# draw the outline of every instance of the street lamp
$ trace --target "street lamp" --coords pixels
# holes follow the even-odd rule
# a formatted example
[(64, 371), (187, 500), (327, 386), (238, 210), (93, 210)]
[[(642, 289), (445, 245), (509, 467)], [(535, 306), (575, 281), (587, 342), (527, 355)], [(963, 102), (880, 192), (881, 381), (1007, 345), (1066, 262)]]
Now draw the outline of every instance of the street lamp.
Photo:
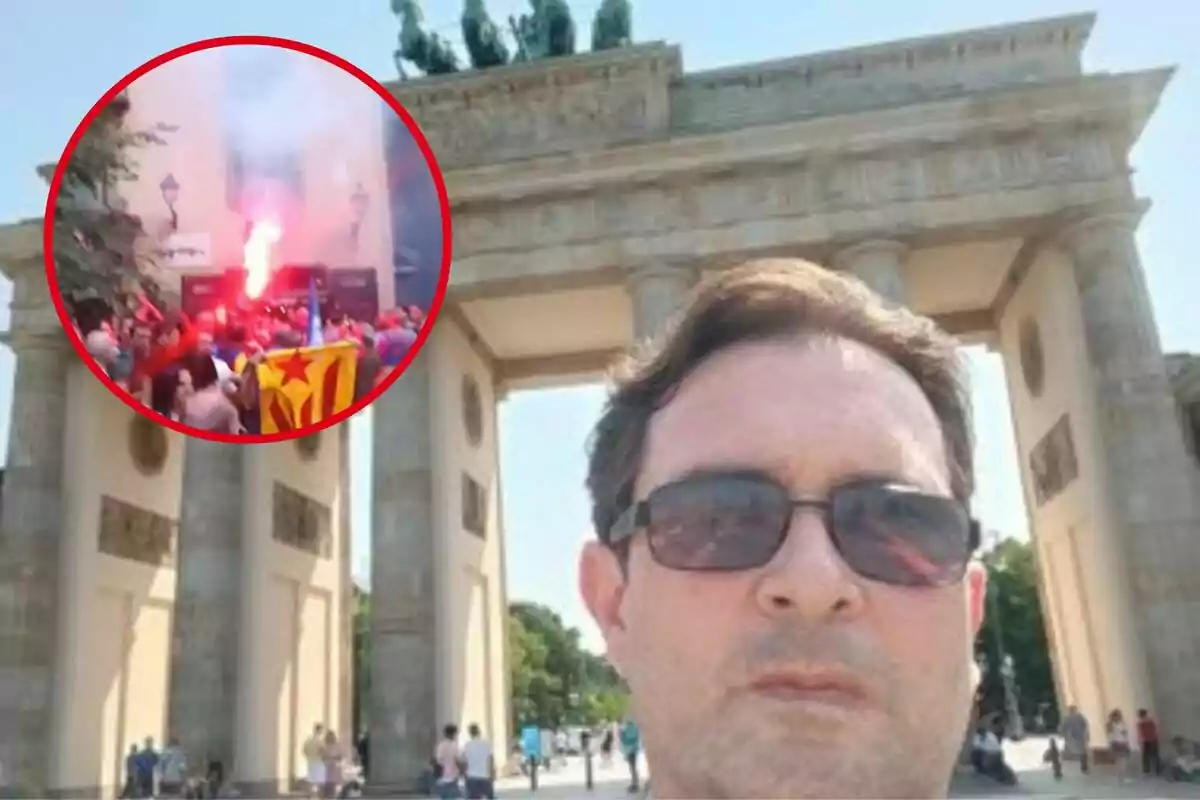
[(167, 207), (170, 213), (170, 230), (175, 233), (178, 229), (178, 215), (175, 206), (179, 196), (180, 189), (180, 185), (172, 174), (168, 173), (160, 183), (160, 191)]
[(350, 204), (353, 217), (351, 225), (351, 237), (357, 247), (358, 240), (360, 229), (368, 210), (370, 199), (362, 184), (358, 183), (354, 192), (350, 198)]

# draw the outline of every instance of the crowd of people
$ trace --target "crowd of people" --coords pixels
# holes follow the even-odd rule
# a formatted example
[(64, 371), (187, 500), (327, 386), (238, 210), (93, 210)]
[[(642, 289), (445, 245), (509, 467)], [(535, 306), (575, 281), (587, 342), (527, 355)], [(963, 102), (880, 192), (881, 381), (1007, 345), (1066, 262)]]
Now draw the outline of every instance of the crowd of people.
[(91, 357), (121, 389), (153, 411), (195, 429), (220, 433), (261, 434), (260, 393), (256, 367), (272, 353), (320, 344), (351, 343), (357, 348), (353, 401), (360, 401), (402, 361), (426, 322), (425, 312), (417, 306), (398, 307), (369, 322), (342, 315), (322, 321), (305, 303), (232, 311), (203, 311), (191, 319), (181, 312), (161, 309), (144, 300), (137, 310), (127, 315), (112, 314), (106, 307), (75, 313), (75, 326)]

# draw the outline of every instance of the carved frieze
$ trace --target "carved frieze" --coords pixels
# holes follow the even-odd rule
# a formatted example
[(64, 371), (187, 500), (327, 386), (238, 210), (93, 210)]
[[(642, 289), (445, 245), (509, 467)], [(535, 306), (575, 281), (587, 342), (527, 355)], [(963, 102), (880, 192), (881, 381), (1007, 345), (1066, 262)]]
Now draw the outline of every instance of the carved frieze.
[(276, 541), (305, 553), (322, 558), (330, 558), (332, 550), (331, 511), (328, 507), (278, 481), (274, 483), (272, 525), (272, 536)]
[(563, 244), (720, 226), (734, 223), (875, 207), (893, 203), (929, 200), (1062, 183), (1113, 178), (1121, 168), (1114, 157), (1109, 140), (1099, 130), (1073, 135), (1028, 135), (999, 141), (967, 142), (920, 149), (909, 148), (847, 158), (815, 157), (788, 165), (693, 176), (685, 182), (600, 189), (583, 194), (465, 205), (455, 208), (454, 249), (457, 258), (490, 252), (551, 247)]
[(638, 140), (667, 130), (666, 90), (679, 56), (671, 47), (652, 45), (622, 53), (584, 55), (565, 63), (515, 67), (478, 74), (401, 84), (394, 90), (397, 97), (417, 121), (443, 167), (485, 163)]
[(174, 520), (145, 509), (109, 496), (102, 496), (101, 503), (98, 548), (101, 553), (155, 567), (172, 565), (174, 561), (177, 524)]

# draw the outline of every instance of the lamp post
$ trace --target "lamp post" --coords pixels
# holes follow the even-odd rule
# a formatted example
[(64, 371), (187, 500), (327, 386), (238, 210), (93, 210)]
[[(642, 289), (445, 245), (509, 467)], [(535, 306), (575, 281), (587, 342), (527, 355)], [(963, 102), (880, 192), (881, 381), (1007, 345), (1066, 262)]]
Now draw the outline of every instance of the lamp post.
[(357, 249), (360, 230), (368, 210), (370, 199), (362, 184), (358, 183), (354, 192), (350, 198), (350, 205), (353, 218), (351, 224), (351, 239)]
[(160, 183), (160, 190), (161, 194), (170, 214), (170, 230), (177, 233), (178, 227), (178, 215), (175, 207), (178, 199), (181, 187), (179, 183), (171, 173), (168, 173)]

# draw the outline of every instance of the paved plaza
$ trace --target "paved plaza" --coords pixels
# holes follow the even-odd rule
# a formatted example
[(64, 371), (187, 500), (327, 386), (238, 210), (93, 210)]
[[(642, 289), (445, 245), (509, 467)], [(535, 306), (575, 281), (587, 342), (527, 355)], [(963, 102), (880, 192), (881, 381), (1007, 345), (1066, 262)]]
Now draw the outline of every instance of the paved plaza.
[[(1020, 777), (1019, 786), (1012, 788), (1001, 787), (967, 773), (957, 776), (952, 786), (951, 796), (977, 798), (1030, 797), (1060, 800), (1119, 798), (1200, 798), (1200, 785), (1173, 784), (1165, 781), (1137, 779), (1129, 783), (1122, 783), (1113, 775), (1099, 772), (1084, 778), (1074, 765), (1068, 765), (1063, 780), (1056, 783), (1051, 772), (1040, 762), (1047, 740), (1035, 737), (1007, 747), (1006, 753)], [(581, 759), (570, 759), (567, 765), (539, 775), (539, 790), (535, 793), (530, 791), (528, 778), (510, 778), (499, 781), (497, 796), (505, 800), (566, 798), (627, 798), (628, 777), (623, 765), (617, 762), (609, 769), (595, 768), (595, 788), (589, 793), (585, 788), (584, 766)], [(650, 774), (643, 766), (643, 776)]]

